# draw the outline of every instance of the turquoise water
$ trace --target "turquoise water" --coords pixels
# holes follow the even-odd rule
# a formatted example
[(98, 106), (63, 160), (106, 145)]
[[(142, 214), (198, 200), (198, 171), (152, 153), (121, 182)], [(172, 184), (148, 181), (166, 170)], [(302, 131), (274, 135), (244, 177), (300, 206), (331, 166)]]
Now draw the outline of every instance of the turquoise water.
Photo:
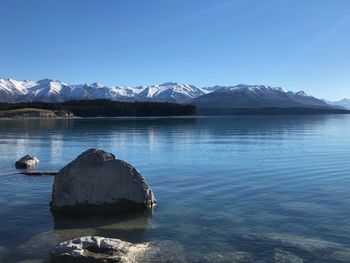
[[(350, 262), (350, 115), (316, 115), (310, 116), (159, 118), (46, 120), (0, 120), (0, 262), (14, 262), (29, 259), (48, 261), (49, 252), (57, 242), (84, 235), (101, 235), (136, 242), (155, 240), (176, 240), (183, 246), (189, 262), (244, 262), (307, 262)], [(104, 149), (134, 165), (144, 176), (155, 192), (159, 205), (152, 215), (136, 214), (125, 216), (83, 216), (69, 217), (50, 214), (49, 206), (53, 177), (31, 177), (20, 175), (14, 167), (15, 161), (25, 154), (33, 154), (41, 160), (36, 170), (53, 171), (58, 170), (84, 150), (92, 147)], [(246, 261), (232, 261), (238, 255), (244, 255)]]

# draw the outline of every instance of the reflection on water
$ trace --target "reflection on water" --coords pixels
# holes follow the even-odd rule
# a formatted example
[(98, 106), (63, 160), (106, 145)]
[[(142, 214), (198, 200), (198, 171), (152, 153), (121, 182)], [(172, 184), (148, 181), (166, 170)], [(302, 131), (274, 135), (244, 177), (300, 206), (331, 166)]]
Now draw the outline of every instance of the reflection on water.
[[(182, 244), (189, 262), (284, 262), (350, 262), (350, 176), (349, 172), (350, 116), (342, 115), (309, 116), (237, 117), (86, 119), (64, 120), (0, 120), (0, 262), (14, 262), (25, 259), (48, 260), (48, 255), (53, 246), (61, 241), (85, 235), (98, 235), (117, 238), (133, 242), (141, 242), (151, 240), (176, 240)], [(156, 194), (159, 205), (152, 217), (143, 213), (130, 215), (88, 215), (70, 216), (50, 213), (49, 206), (53, 177), (29, 177), (16, 174), (13, 163), (25, 154), (34, 154), (42, 161), (34, 170), (58, 170), (84, 150), (91, 147), (102, 148), (135, 165), (147, 179)]]
[(73, 239), (77, 237), (92, 235), (103, 236), (107, 236), (113, 238), (118, 238), (124, 240), (139, 240), (149, 225), (151, 215), (143, 213), (134, 213), (130, 215), (119, 216), (111, 215), (73, 215), (65, 214), (65, 215), (53, 213), (53, 228), (52, 230), (40, 233), (34, 236), (16, 248), (17, 254), (21, 255), (19, 259), (28, 258), (40, 258), (48, 260), (49, 253), (56, 244), (63, 241)]
[(86, 233), (83, 235), (93, 235), (91, 234), (102, 236), (108, 235), (110, 237), (121, 238), (119, 239), (137, 240), (141, 236), (148, 227), (150, 223), (150, 214), (145, 212), (143, 213), (134, 213), (130, 215), (125, 215), (119, 216), (104, 214), (106, 215), (75, 215), (53, 214), (55, 233), (60, 236), (61, 241), (74, 238), (78, 236), (74, 233), (74, 229)]

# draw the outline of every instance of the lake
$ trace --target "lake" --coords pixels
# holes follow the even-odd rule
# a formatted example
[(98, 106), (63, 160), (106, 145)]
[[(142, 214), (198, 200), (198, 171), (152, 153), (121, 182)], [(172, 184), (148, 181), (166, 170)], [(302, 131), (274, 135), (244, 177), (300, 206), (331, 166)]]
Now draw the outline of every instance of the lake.
[[(155, 240), (175, 240), (183, 246), (189, 262), (235, 262), (350, 262), (350, 115), (306, 115), (301, 116), (190, 117), (168, 118), (112, 118), (56, 120), (0, 120), (0, 262), (14, 262), (31, 259), (45, 262), (49, 260), (49, 252), (58, 242), (85, 235), (98, 235), (136, 242)], [(132, 164), (141, 172), (151, 186), (158, 201), (158, 206), (151, 216), (143, 213), (127, 215), (64, 216), (51, 214), (49, 206), (53, 176), (34, 177), (20, 175), (14, 167), (15, 161), (27, 154), (32, 154), (40, 158), (40, 164), (33, 170), (48, 171), (57, 171), (85, 150), (92, 147), (103, 149)]]

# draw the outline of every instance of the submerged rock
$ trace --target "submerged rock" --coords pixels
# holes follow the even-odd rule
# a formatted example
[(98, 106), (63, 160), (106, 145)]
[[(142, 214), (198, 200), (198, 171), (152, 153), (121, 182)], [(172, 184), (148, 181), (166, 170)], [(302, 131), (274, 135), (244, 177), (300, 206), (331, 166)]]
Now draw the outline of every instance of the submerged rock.
[(3, 262), (4, 259), (9, 252), (9, 249), (8, 248), (4, 246), (0, 246), (0, 262)]
[(346, 249), (348, 250), (338, 251), (336, 251), (332, 253), (329, 257), (334, 260), (336, 260), (342, 262), (350, 262), (350, 249)]
[(312, 253), (327, 253), (331, 251), (342, 250), (346, 248), (341, 244), (319, 239), (288, 234), (272, 233), (269, 234), (258, 234), (246, 235), (245, 237), (252, 240), (268, 244), (274, 244), (291, 247), (305, 252)]
[(159, 241), (134, 244), (120, 240), (95, 236), (87, 236), (60, 243), (51, 254), (51, 262), (57, 263), (64, 262), (103, 262), (134, 263), (140, 263), (169, 262), (177, 262), (179, 263), (186, 262), (183, 249), (178, 243), (171, 241)]
[(20, 254), (21, 259), (26, 259), (41, 258), (46, 260), (46, 262), (48, 261), (50, 253), (55, 246), (60, 242), (64, 240), (60, 240), (58, 236), (52, 231), (46, 231), (32, 237), (17, 247), (16, 248), (16, 254), (17, 252), (19, 256)]
[(300, 236), (285, 234), (268, 234), (264, 237), (271, 240), (280, 242), (285, 245), (303, 250), (309, 252), (331, 251), (334, 250), (344, 248), (341, 244), (336, 243), (324, 240), (313, 238), (309, 238)]
[(15, 163), (15, 167), (18, 169), (26, 169), (32, 167), (33, 167), (39, 163), (39, 161), (35, 156), (27, 155), (23, 157)]
[(250, 254), (246, 252), (211, 252), (213, 253), (206, 254), (196, 259), (195, 262), (202, 263), (242, 263), (255, 262), (259, 262), (261, 261), (256, 261), (256, 259)]
[[(251, 242), (253, 242), (261, 246), (275, 246), (274, 255), (275, 262), (294, 262), (298, 263), (303, 261), (308, 262), (350, 262), (350, 248), (346, 245), (320, 239), (287, 234), (275, 233), (268, 234), (253, 234), (244, 236)], [(302, 254), (302, 258), (298, 256)]]
[(102, 214), (96, 213), (96, 215), (90, 214), (74, 214), (70, 215), (65, 213), (53, 213), (54, 221), (54, 233), (58, 236), (60, 242), (73, 239), (82, 236), (102, 236), (115, 237), (123, 240), (126, 239), (136, 240), (143, 236), (145, 230), (151, 227), (150, 218), (151, 214), (141, 211), (137, 213), (125, 214), (117, 216), (113, 214)]
[(128, 210), (138, 208), (151, 208), (156, 204), (156, 200), (150, 187), (138, 171), (131, 165), (123, 161), (118, 159), (112, 154), (102, 150), (90, 149), (81, 154), (76, 159), (60, 170), (55, 179), (53, 186), (51, 208), (53, 211), (74, 212), (81, 212), (101, 210), (112, 211)]
[(275, 261), (275, 263), (303, 263), (303, 259), (289, 252), (279, 249), (275, 249), (274, 257)]

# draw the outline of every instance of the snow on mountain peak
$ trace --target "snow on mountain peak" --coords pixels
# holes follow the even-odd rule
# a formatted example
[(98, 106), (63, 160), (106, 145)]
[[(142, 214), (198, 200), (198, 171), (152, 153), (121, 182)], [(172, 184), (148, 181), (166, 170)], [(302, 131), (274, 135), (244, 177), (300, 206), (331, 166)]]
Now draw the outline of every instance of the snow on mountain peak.
[(19, 81), (8, 79), (0, 79), (0, 101), (6, 102), (37, 101), (54, 102), (75, 99), (94, 99), (98, 98), (125, 101), (157, 101), (180, 102), (184, 102), (188, 100), (205, 94), (203, 90), (191, 85), (172, 82), (167, 82), (160, 85), (129, 87), (108, 87), (99, 82), (95, 82), (90, 84), (78, 84), (70, 85), (58, 80), (48, 79), (44, 79), (36, 81)]
[(265, 93), (267, 94), (271, 94), (275, 93), (286, 94), (290, 92), (281, 87), (273, 87), (262, 85), (254, 85), (238, 84), (240, 85), (232, 86), (216, 86), (212, 88), (204, 88), (204, 90), (208, 92), (205, 93), (216, 92), (239, 93), (243, 92), (253, 94), (251, 95), (255, 94), (255, 96), (258, 96)]
[(312, 96), (303, 91), (299, 91), (299, 92), (294, 93), (299, 96), (310, 97)]
[(274, 87), (263, 85), (253, 85), (239, 84), (239, 85), (231, 87), (229, 87), (233, 90), (240, 90), (244, 89), (252, 91), (261, 90), (279, 91), (282, 92), (286, 93), (289, 92), (285, 89), (281, 87)]
[(286, 105), (301, 105), (304, 103), (316, 105), (320, 105), (320, 101), (302, 91), (298, 92), (292, 92), (280, 87), (273, 87), (262, 85), (251, 85), (241, 84), (234, 86), (219, 86), (200, 88), (193, 85), (173, 82), (168, 82), (158, 85), (131, 87), (108, 87), (99, 82), (95, 82), (90, 84), (80, 84), (70, 85), (58, 80), (44, 79), (37, 81), (19, 81), (11, 79), (0, 78), (0, 102), (11, 102), (34, 101), (54, 102), (70, 100), (91, 99), (106, 99), (122, 101), (152, 101), (165, 102), (188, 103), (195, 101), (199, 98), (205, 104), (210, 97), (218, 98), (216, 104), (220, 106), (231, 105), (235, 106), (238, 98), (245, 98), (246, 104), (241, 101), (239, 105), (246, 105), (249, 101), (263, 105), (270, 105), (270, 99), (278, 99), (281, 106), (285, 101)]
[(280, 107), (315, 107), (326, 108), (331, 106), (322, 101), (303, 92), (292, 92), (280, 87), (273, 87), (261, 85), (247, 85), (241, 84), (236, 86), (220, 87), (216, 87), (217, 89), (212, 92), (197, 98), (192, 101), (196, 106), (203, 108), (247, 108)]
[(94, 82), (90, 84), (89, 85), (89, 86), (96, 87), (97, 88), (101, 88), (105, 86), (101, 83), (99, 82)]

